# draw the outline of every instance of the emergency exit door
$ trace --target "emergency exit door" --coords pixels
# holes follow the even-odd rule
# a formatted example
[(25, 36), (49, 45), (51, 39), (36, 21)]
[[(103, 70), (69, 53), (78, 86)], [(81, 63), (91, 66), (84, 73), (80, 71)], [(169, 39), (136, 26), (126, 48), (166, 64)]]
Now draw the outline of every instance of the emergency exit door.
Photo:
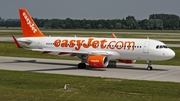
[(149, 46), (150, 42), (149, 41), (145, 41), (147, 42), (144, 42), (143, 53), (149, 53)]

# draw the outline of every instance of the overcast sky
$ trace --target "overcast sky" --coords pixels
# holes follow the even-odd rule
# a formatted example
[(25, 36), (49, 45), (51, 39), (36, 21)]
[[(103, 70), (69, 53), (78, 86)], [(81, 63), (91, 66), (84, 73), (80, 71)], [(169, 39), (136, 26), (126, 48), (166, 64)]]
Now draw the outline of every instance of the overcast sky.
[(126, 17), (129, 15), (133, 16), (137, 19), (141, 20), (144, 19), (148, 19), (150, 14), (164, 13), (167, 14), (175, 14), (179, 16), (180, 16), (180, 0), (0, 0), (0, 17), (5, 18), (19, 18), (18, 12), (18, 8), (25, 8), (28, 10), (32, 17), (46, 19), (46, 18), (50, 19), (54, 18), (63, 19), (67, 18), (76, 19), (113, 19), (117, 18), (121, 19)]

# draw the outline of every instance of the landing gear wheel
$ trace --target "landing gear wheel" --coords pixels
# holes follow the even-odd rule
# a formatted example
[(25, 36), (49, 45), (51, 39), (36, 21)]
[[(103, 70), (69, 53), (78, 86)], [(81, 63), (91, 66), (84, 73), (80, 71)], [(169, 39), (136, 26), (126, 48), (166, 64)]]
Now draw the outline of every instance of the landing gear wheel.
[(84, 63), (82, 63), (83, 67), (84, 70), (86, 68), (86, 64)]
[(152, 70), (153, 69), (151, 65), (151, 61), (149, 60), (147, 60), (148, 65), (147, 70)]
[(79, 63), (78, 66), (79, 69), (85, 69), (86, 68), (86, 64), (84, 63)]
[(147, 69), (148, 70), (152, 70), (153, 69), (152, 66), (148, 66)]

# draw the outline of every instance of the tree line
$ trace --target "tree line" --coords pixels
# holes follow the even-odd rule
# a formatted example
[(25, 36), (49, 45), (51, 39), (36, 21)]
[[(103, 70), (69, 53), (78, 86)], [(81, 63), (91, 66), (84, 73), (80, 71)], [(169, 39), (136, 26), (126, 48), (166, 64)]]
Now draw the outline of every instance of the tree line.
[[(64, 19), (41, 19), (33, 18), (38, 27), (43, 27), (46, 29), (119, 29), (134, 29), (153, 30), (179, 30), (180, 28), (180, 17), (176, 15), (172, 14), (151, 14), (150, 16), (149, 14), (149, 19), (140, 20), (136, 20), (134, 16), (129, 16), (125, 18), (121, 19), (110, 19), (104, 20), (106, 19), (92, 20), (83, 19), (81, 20), (68, 18)], [(14, 20), (12, 19), (8, 20), (4, 20), (0, 19), (0, 27), (21, 27), (19, 19)]]

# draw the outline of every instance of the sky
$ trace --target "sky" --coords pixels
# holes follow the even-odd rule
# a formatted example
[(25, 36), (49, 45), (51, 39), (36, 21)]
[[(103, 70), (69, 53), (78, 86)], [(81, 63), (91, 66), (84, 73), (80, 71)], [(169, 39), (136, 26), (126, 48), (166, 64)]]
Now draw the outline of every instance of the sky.
[(51, 19), (55, 18), (60, 19), (64, 19), (68, 18), (75, 19), (121, 19), (125, 18), (130, 15), (135, 17), (135, 19), (139, 20), (148, 19), (150, 14), (160, 14), (164, 13), (165, 14), (174, 14), (180, 16), (180, 0), (0, 0), (0, 17), (2, 18), (6, 18), (19, 19), (18, 9), (21, 8), (26, 8), (32, 17), (40, 19)]

